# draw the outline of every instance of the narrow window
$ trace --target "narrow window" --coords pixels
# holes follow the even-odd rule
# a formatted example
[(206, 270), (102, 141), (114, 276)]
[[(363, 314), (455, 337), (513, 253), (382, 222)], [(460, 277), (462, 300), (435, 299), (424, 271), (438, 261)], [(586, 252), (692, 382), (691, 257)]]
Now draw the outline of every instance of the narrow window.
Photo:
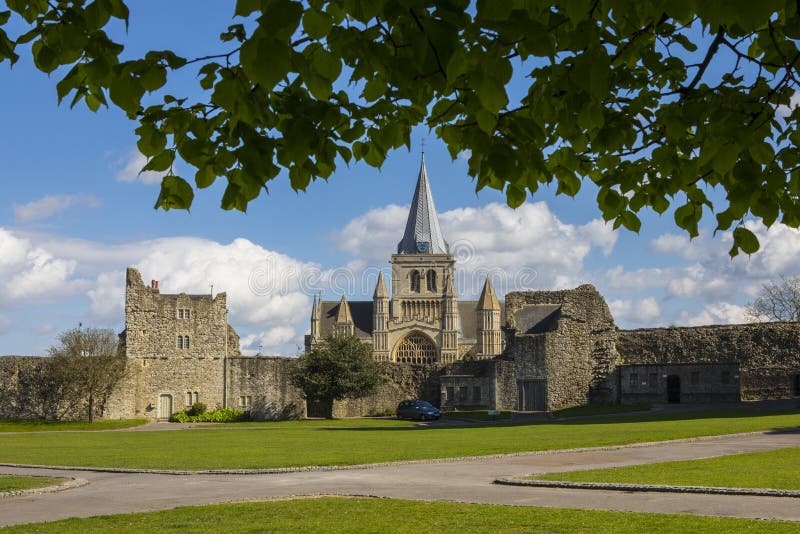
[(183, 349), (184, 347), (183, 340), (183, 336), (180, 336), (180, 334), (177, 338), (177, 348), (179, 349)]
[(437, 290), (436, 277), (436, 272), (433, 270), (428, 270), (426, 274), (427, 286), (428, 291), (434, 292)]
[(629, 375), (629, 383), (632, 388), (636, 388), (638, 384), (638, 374), (634, 373), (633, 373)]
[(188, 309), (184, 309), (184, 319), (188, 320), (189, 318), (190, 320), (190, 310)]
[(198, 403), (199, 401), (199, 393), (195, 391), (193, 394), (193, 403)]
[(473, 389), (473, 399), (476, 403), (481, 401), (481, 387), (479, 386), (474, 386)]
[(189, 349), (190, 347), (190, 343), (189, 336), (187, 335), (185, 336), (184, 337), (183, 344), (183, 348), (185, 349)]
[(730, 382), (730, 372), (728, 371), (722, 371), (721, 376), (721, 383), (724, 384), (729, 384)]
[(657, 385), (657, 373), (650, 373), (648, 383), (649, 381), (649, 387), (654, 389)]
[(452, 386), (448, 386), (446, 389), (446, 396), (447, 400), (451, 401), (451, 402), (455, 400), (455, 388)]
[(467, 388), (466, 386), (462, 386), (460, 387), (459, 388), (459, 401), (463, 402), (467, 400)]
[(700, 373), (696, 371), (691, 373), (691, 384), (694, 385), (698, 385), (700, 382)]
[(187, 391), (186, 396), (186, 406), (191, 406), (192, 404), (192, 393), (191, 391)]
[(411, 291), (416, 292), (420, 292), (420, 272), (414, 269), (411, 273)]

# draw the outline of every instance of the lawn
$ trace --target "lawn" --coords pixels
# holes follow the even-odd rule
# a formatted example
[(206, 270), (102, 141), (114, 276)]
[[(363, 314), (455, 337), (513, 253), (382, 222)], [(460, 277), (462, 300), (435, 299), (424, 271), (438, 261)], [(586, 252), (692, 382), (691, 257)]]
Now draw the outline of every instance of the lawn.
[(215, 532), (343, 532), (347, 533), (376, 532), (518, 532), (585, 533), (606, 532), (639, 534), (643, 532), (741, 533), (762, 532), (797, 532), (800, 528), (796, 523), (682, 515), (671, 515), (469, 504), (442, 502), (418, 502), (405, 500), (327, 497), (178, 508), (166, 511), (72, 519), (49, 523), (21, 525), (2, 530), (11, 533), (89, 533), (190, 532), (194, 533)]
[(449, 457), (625, 444), (800, 426), (800, 412), (769, 413), (746, 410), (719, 410), (669, 414), (635, 414), (528, 424), (502, 423), (466, 426), (420, 426), (407, 422), (387, 419), (283, 422), (250, 428), (235, 426), (224, 429), (202, 428), (176, 431), (13, 434), (0, 435), (0, 462), (8, 463), (196, 470), (234, 468), (265, 468), (322, 465), (347, 465), (375, 462)]
[(497, 415), (489, 415), (488, 410), (484, 409), (482, 410), (460, 410), (448, 411), (443, 413), (443, 418), (460, 419), (475, 421), (508, 421), (512, 419), (512, 415), (511, 411), (502, 411)]
[(51, 486), (61, 484), (65, 480), (61, 478), (35, 477), (26, 476), (0, 475), (0, 492), (16, 491)]
[(764, 452), (740, 454), (697, 460), (668, 462), (611, 469), (580, 471), (565, 473), (554, 473), (530, 478), (539, 479), (589, 482), (610, 482), (619, 483), (750, 488), (767, 488), (800, 490), (800, 448), (788, 448)]
[(112, 420), (105, 420), (97, 421), (92, 423), (76, 421), (57, 421), (35, 420), (14, 420), (0, 419), (0, 432), (31, 432), (54, 431), (82, 431), (107, 430), (128, 428), (138, 426), (144, 424), (148, 421), (144, 419)]

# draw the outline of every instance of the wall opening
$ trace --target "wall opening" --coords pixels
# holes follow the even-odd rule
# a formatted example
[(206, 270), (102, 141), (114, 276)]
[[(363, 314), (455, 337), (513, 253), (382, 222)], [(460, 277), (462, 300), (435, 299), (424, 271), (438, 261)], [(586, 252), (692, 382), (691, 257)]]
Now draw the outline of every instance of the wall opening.
[(423, 334), (418, 332), (412, 332), (403, 339), (397, 346), (395, 350), (394, 361), (402, 363), (430, 364), (436, 363), (438, 354), (436, 346), (430, 338)]
[(546, 411), (546, 380), (541, 379), (537, 380), (517, 380), (517, 411)]
[(794, 374), (793, 395), (796, 397), (800, 397), (800, 374), (796, 374), (795, 376)]
[(680, 403), (681, 389), (680, 376), (676, 375), (669, 375), (667, 379), (667, 402), (672, 403)]
[(159, 396), (158, 409), (158, 420), (169, 420), (172, 414), (173, 399), (171, 394), (162, 394)]

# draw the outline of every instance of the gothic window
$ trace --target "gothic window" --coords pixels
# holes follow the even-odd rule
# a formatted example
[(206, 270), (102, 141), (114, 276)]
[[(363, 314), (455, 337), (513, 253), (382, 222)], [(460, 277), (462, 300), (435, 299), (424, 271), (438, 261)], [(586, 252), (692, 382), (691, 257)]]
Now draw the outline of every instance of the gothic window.
[(420, 333), (415, 332), (410, 334), (400, 342), (395, 352), (395, 361), (403, 363), (429, 364), (437, 362), (437, 349), (433, 342), (426, 336)]
[(427, 284), (427, 290), (433, 292), (437, 291), (436, 276), (436, 272), (433, 270), (428, 270), (426, 274)]
[(420, 292), (420, 273), (416, 270), (411, 271), (411, 291), (416, 292)]

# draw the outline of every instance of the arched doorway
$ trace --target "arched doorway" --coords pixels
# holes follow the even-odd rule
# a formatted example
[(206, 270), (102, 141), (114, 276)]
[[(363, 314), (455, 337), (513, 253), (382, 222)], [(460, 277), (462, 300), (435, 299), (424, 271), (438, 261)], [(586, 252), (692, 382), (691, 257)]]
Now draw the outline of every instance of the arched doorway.
[(680, 375), (669, 375), (667, 379), (667, 401), (670, 403), (680, 403), (681, 391)]
[(169, 420), (172, 414), (173, 399), (171, 394), (162, 394), (159, 396), (158, 409), (158, 420)]
[(420, 332), (412, 332), (400, 341), (395, 349), (394, 356), (394, 361), (402, 363), (429, 364), (437, 363), (438, 357), (438, 351), (434, 342), (426, 335)]

